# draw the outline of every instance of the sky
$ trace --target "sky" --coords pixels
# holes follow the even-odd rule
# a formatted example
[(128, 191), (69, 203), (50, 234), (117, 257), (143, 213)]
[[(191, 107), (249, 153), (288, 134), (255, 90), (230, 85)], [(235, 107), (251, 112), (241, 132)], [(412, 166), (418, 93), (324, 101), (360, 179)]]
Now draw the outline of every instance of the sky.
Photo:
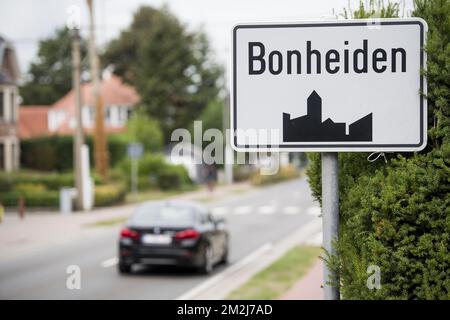
[[(333, 8), (336, 13), (340, 13), (344, 7), (356, 8), (360, 0), (207, 0), (94, 0), (97, 42), (100, 47), (119, 35), (120, 31), (129, 25), (136, 10), (143, 5), (158, 7), (165, 5), (191, 30), (203, 29), (209, 37), (217, 62), (224, 64), (228, 69), (231, 44), (231, 31), (233, 26), (238, 23), (249, 22), (291, 22), (305, 20), (320, 20), (333, 18)], [(40, 39), (51, 36), (55, 29), (66, 24), (69, 16), (69, 10), (75, 6), (80, 9), (81, 28), (82, 34), (87, 35), (88, 12), (85, 0), (0, 0), (0, 34), (10, 40), (16, 48), (21, 72), (25, 73), (28, 69), (29, 64), (35, 57)], [(407, 12), (412, 9), (412, 0), (396, 0), (401, 2)]]

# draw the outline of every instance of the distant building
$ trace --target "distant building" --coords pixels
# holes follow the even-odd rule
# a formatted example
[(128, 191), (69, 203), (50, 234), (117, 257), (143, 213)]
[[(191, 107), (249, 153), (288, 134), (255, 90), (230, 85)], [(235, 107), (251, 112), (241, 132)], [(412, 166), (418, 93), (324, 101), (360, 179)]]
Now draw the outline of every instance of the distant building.
[(288, 142), (302, 142), (339, 141), (372, 141), (372, 113), (369, 114), (349, 125), (349, 133), (346, 135), (346, 123), (337, 123), (329, 118), (322, 122), (322, 99), (314, 90), (307, 100), (307, 115), (291, 119), (291, 115), (283, 112), (283, 141)]
[(17, 84), (19, 80), (20, 74), (15, 51), (11, 43), (4, 38), (0, 36), (0, 171), (10, 171), (19, 168), (19, 140), (17, 136), (18, 94)]
[[(70, 90), (67, 94), (50, 106), (22, 106), (19, 120), (20, 124), (20, 136), (23, 138), (29, 138), (47, 135), (64, 135), (73, 134), (76, 125), (75, 102), (74, 90)], [(120, 132), (126, 129), (126, 125), (132, 111), (140, 99), (136, 91), (133, 87), (122, 82), (121, 78), (112, 74), (108, 74), (103, 77), (100, 91), (104, 107), (105, 121), (105, 128), (107, 133)], [(88, 133), (94, 131), (95, 121), (95, 105), (92, 93), (92, 86), (90, 82), (81, 84), (82, 108), (82, 119), (84, 130)], [(35, 121), (31, 121), (34, 117)]]
[(25, 139), (35, 137), (49, 135), (48, 124), (48, 112), (50, 108), (49, 106), (36, 105), (38, 106), (28, 106), (19, 108), (19, 132), (18, 134), (21, 139)]

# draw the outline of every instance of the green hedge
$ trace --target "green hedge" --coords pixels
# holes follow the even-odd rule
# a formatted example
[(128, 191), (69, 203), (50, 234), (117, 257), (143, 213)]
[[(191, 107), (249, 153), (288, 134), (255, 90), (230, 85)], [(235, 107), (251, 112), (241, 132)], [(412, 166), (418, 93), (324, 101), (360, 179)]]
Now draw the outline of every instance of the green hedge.
[(94, 202), (96, 207), (101, 206), (107, 206), (124, 202), (127, 191), (124, 185), (118, 184), (111, 184), (109, 185), (95, 186), (95, 191)]
[[(370, 164), (366, 159), (368, 154), (354, 153), (339, 153), (339, 170), (340, 222), (339, 239), (336, 244), (337, 255), (326, 259), (334, 271), (340, 275), (341, 292), (344, 299), (450, 299), (450, 128), (450, 43), (450, 3), (444, 0), (416, 1), (415, 16), (423, 17), (429, 25), (427, 49), (428, 57), (428, 97), (429, 120), (428, 145), (421, 153), (387, 154), (388, 163), (381, 160)], [(313, 194), (320, 201), (321, 185), (320, 155), (311, 153), (308, 175)], [(370, 290), (367, 286), (367, 268), (372, 264), (381, 268), (381, 290)]]
[(287, 165), (279, 168), (278, 172), (276, 174), (268, 175), (262, 175), (259, 170), (252, 174), (251, 179), (251, 183), (254, 185), (265, 185), (279, 182), (296, 178), (300, 176), (300, 172), (295, 166), (291, 165)]
[[(21, 167), (41, 171), (56, 171), (61, 172), (73, 169), (73, 136), (55, 136), (57, 135), (21, 140), (21, 148), (20, 159)], [(110, 135), (108, 138), (108, 148), (110, 160), (110, 165), (113, 166), (120, 162), (127, 154), (127, 147), (128, 141), (119, 135)], [(91, 166), (93, 166), (93, 141), (92, 136), (86, 136), (86, 144), (89, 145)]]
[(62, 187), (74, 186), (74, 178), (72, 174), (68, 173), (63, 174), (61, 173), (46, 173), (26, 171), (19, 171), (21, 172), (5, 173), (0, 173), (0, 193), (3, 192), (13, 191), (17, 185), (30, 184), (39, 184), (45, 186), (46, 189), (51, 190), (58, 191)]
[(57, 207), (59, 204), (59, 192), (55, 191), (50, 191), (36, 192), (24, 194), (20, 192), (11, 191), (13, 192), (4, 192), (0, 193), (0, 203), (7, 207), (16, 207), (21, 196), (24, 198), (26, 207)]
[[(184, 186), (192, 183), (185, 168), (180, 165), (175, 165), (167, 163), (164, 156), (161, 154), (146, 153), (142, 158), (138, 160), (138, 188), (141, 190), (146, 190), (155, 188), (159, 188), (163, 190), (176, 190), (180, 189)], [(130, 181), (131, 163), (128, 158), (121, 163), (120, 167), (125, 178), (126, 176), (127, 186), (130, 186)]]

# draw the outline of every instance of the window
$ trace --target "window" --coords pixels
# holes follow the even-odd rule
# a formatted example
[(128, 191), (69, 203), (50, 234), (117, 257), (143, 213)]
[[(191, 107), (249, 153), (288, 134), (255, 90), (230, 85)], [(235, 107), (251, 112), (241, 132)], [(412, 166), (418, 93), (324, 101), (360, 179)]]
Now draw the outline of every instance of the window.
[(0, 93), (0, 119), (3, 120), (5, 115), (4, 114), (4, 94), (1, 90)]
[(0, 142), (0, 169), (3, 170), (5, 169), (5, 144), (2, 142)]
[(15, 98), (14, 92), (12, 92), (10, 96), (10, 102), (11, 118), (11, 122), (15, 123), (17, 119), (16, 115)]

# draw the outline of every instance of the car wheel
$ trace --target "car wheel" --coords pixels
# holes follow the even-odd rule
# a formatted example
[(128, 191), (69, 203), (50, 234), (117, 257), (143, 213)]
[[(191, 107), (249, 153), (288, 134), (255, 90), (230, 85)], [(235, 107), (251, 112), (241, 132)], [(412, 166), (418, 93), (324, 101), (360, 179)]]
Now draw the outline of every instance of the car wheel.
[(229, 247), (228, 242), (225, 246), (223, 255), (220, 261), (221, 264), (226, 264), (228, 263), (229, 253)]
[(121, 263), (119, 263), (118, 266), (118, 270), (120, 274), (127, 274), (131, 273), (131, 269), (132, 265)]
[(206, 274), (208, 274), (212, 272), (213, 268), (213, 254), (212, 249), (210, 245), (206, 245), (203, 252), (203, 264), (200, 269), (201, 273)]

